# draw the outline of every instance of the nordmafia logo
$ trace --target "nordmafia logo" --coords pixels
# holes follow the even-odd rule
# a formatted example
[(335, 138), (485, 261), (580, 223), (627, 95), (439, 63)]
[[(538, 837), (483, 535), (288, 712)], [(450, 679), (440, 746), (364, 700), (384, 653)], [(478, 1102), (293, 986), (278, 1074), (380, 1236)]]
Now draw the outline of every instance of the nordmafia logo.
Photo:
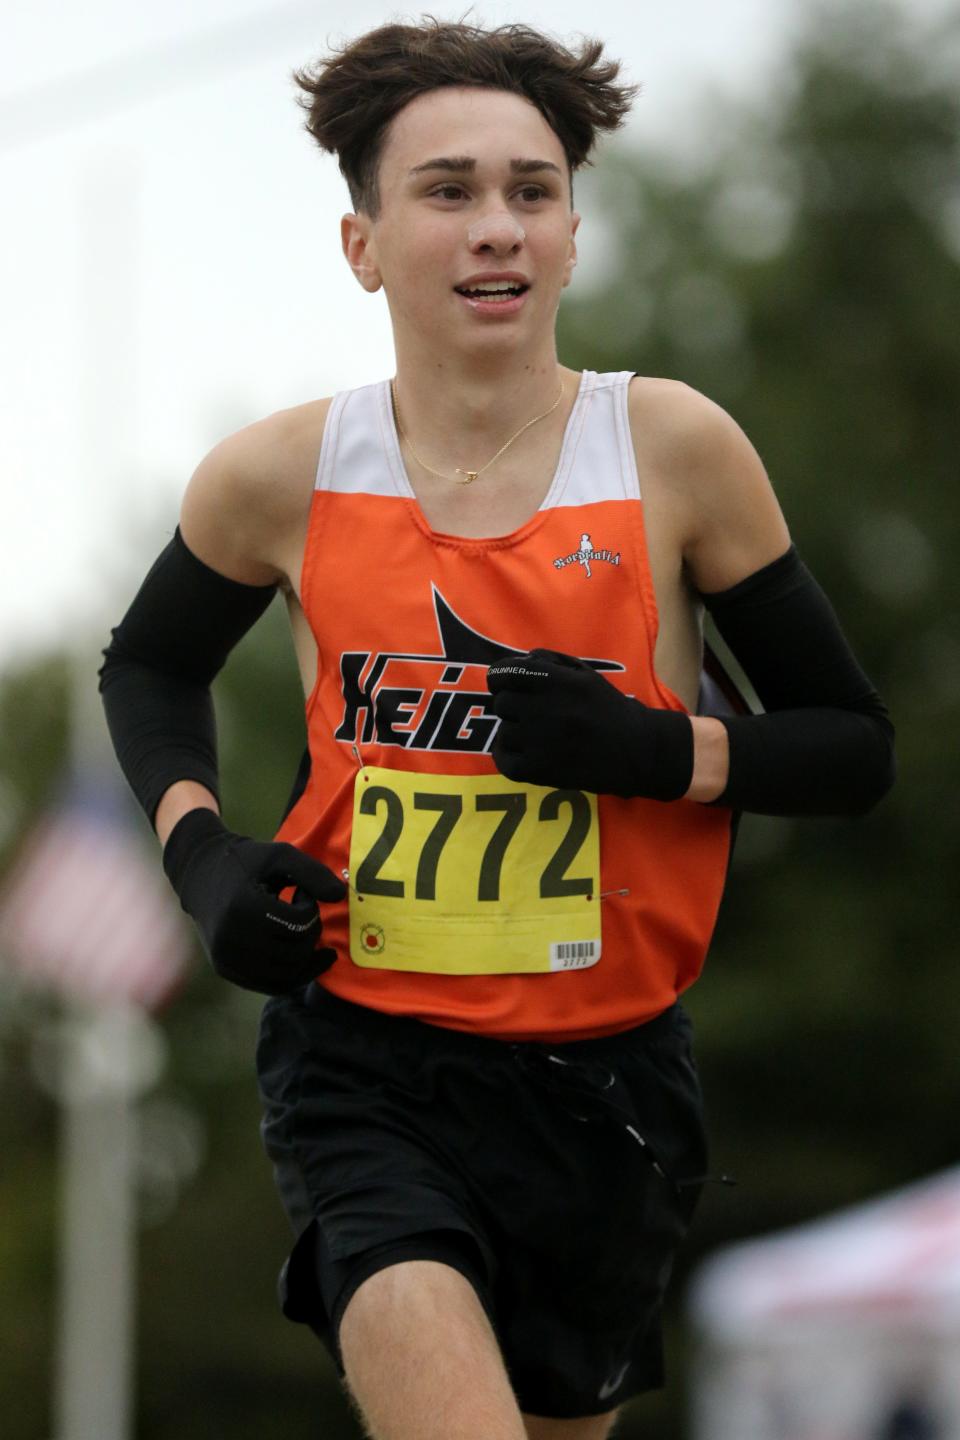
[[(377, 743), (411, 749), (461, 753), (487, 753), (499, 723), (485, 679), (490, 664), (526, 653), (473, 628), (454, 611), (435, 586), (431, 586), (438, 644), (430, 653), (363, 651), (343, 652), (339, 658), (344, 709), (334, 738), (345, 743)], [(581, 657), (598, 672), (624, 670), (617, 660)]]
[(589, 534), (585, 533), (581, 535), (579, 548), (567, 556), (554, 558), (553, 564), (558, 570), (576, 562), (583, 566), (587, 579), (592, 578), (591, 562), (603, 562), (618, 566), (621, 562), (621, 552), (615, 554), (608, 549), (596, 549)]

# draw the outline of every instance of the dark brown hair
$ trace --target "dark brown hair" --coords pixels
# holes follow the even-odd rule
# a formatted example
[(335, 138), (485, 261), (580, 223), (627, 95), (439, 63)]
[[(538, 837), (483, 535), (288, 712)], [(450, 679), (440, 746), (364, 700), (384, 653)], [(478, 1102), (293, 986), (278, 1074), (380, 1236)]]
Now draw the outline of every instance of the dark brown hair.
[(516, 93), (533, 103), (560, 139), (572, 174), (588, 161), (599, 131), (611, 131), (621, 126), (639, 87), (615, 84), (621, 63), (602, 59), (603, 42), (584, 38), (579, 51), (571, 51), (542, 33), (520, 24), (506, 24), (493, 29), (423, 16), (421, 25), (387, 24), (363, 35), (292, 75), (301, 92), (296, 101), (307, 113), (305, 126), (322, 150), (336, 154), (355, 210), (376, 219), (379, 215), (378, 166), (388, 126), (398, 112), (418, 95), (446, 86), (476, 86)]

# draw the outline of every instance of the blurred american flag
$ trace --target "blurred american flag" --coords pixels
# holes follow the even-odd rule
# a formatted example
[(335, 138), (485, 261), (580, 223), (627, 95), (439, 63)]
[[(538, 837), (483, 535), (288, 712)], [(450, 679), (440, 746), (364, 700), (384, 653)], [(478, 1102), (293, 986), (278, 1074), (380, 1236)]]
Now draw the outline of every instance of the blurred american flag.
[(38, 820), (0, 890), (0, 958), (31, 982), (89, 1001), (120, 999), (153, 1011), (165, 1003), (182, 982), (192, 948), (180, 908), (163, 875), (159, 858), (146, 854), (134, 824), (133, 808), (118, 776), (90, 771), (69, 777), (60, 799)]

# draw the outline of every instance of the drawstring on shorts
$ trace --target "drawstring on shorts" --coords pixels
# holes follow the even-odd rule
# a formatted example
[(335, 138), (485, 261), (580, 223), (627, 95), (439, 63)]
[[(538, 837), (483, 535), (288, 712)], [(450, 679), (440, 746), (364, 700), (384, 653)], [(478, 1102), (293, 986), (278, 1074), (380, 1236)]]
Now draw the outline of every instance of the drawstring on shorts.
[[(725, 1174), (675, 1178), (663, 1166), (645, 1136), (637, 1129), (633, 1113), (616, 1102), (609, 1093), (616, 1087), (617, 1078), (608, 1067), (597, 1061), (567, 1059), (533, 1042), (511, 1042), (510, 1048), (516, 1061), (532, 1080), (559, 1097), (561, 1106), (571, 1117), (582, 1123), (589, 1123), (590, 1119), (609, 1122), (625, 1130), (638, 1146), (653, 1169), (664, 1181), (678, 1190), (713, 1180), (729, 1185), (737, 1184), (734, 1178)], [(575, 1108), (568, 1102), (576, 1097), (592, 1102), (595, 1114), (583, 1114), (583, 1103)]]

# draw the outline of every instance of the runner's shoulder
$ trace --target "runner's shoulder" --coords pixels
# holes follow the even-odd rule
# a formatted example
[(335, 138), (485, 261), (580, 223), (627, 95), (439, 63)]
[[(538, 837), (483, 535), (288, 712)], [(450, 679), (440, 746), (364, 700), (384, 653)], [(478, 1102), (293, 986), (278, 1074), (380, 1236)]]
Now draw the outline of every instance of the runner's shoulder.
[(198, 481), (202, 488), (232, 504), (240, 503), (267, 509), (280, 504), (306, 485), (309, 490), (313, 486), (325, 419), (332, 396), (277, 411), (234, 432), (218, 442), (200, 462), (190, 482)]
[(723, 589), (782, 554), (789, 544), (789, 533), (761, 457), (737, 421), (722, 407), (692, 387), (673, 379), (635, 378), (629, 388), (629, 409), (642, 493), (653, 498), (670, 513), (683, 559), (696, 588), (709, 591)]
[(220, 440), (199, 463), (186, 488), (181, 513), (181, 528), (186, 544), (210, 566), (245, 583), (259, 584), (285, 580), (283, 556), (287, 553), (291, 536), (303, 528), (310, 507), (324, 425), (332, 396), (277, 411), (245, 426)]
[(645, 459), (656, 467), (664, 479), (687, 483), (705, 469), (716, 471), (718, 462), (735, 461), (754, 449), (739, 425), (723, 407), (685, 382), (663, 377), (635, 376), (629, 385), (628, 400), (632, 431), (643, 450)]

